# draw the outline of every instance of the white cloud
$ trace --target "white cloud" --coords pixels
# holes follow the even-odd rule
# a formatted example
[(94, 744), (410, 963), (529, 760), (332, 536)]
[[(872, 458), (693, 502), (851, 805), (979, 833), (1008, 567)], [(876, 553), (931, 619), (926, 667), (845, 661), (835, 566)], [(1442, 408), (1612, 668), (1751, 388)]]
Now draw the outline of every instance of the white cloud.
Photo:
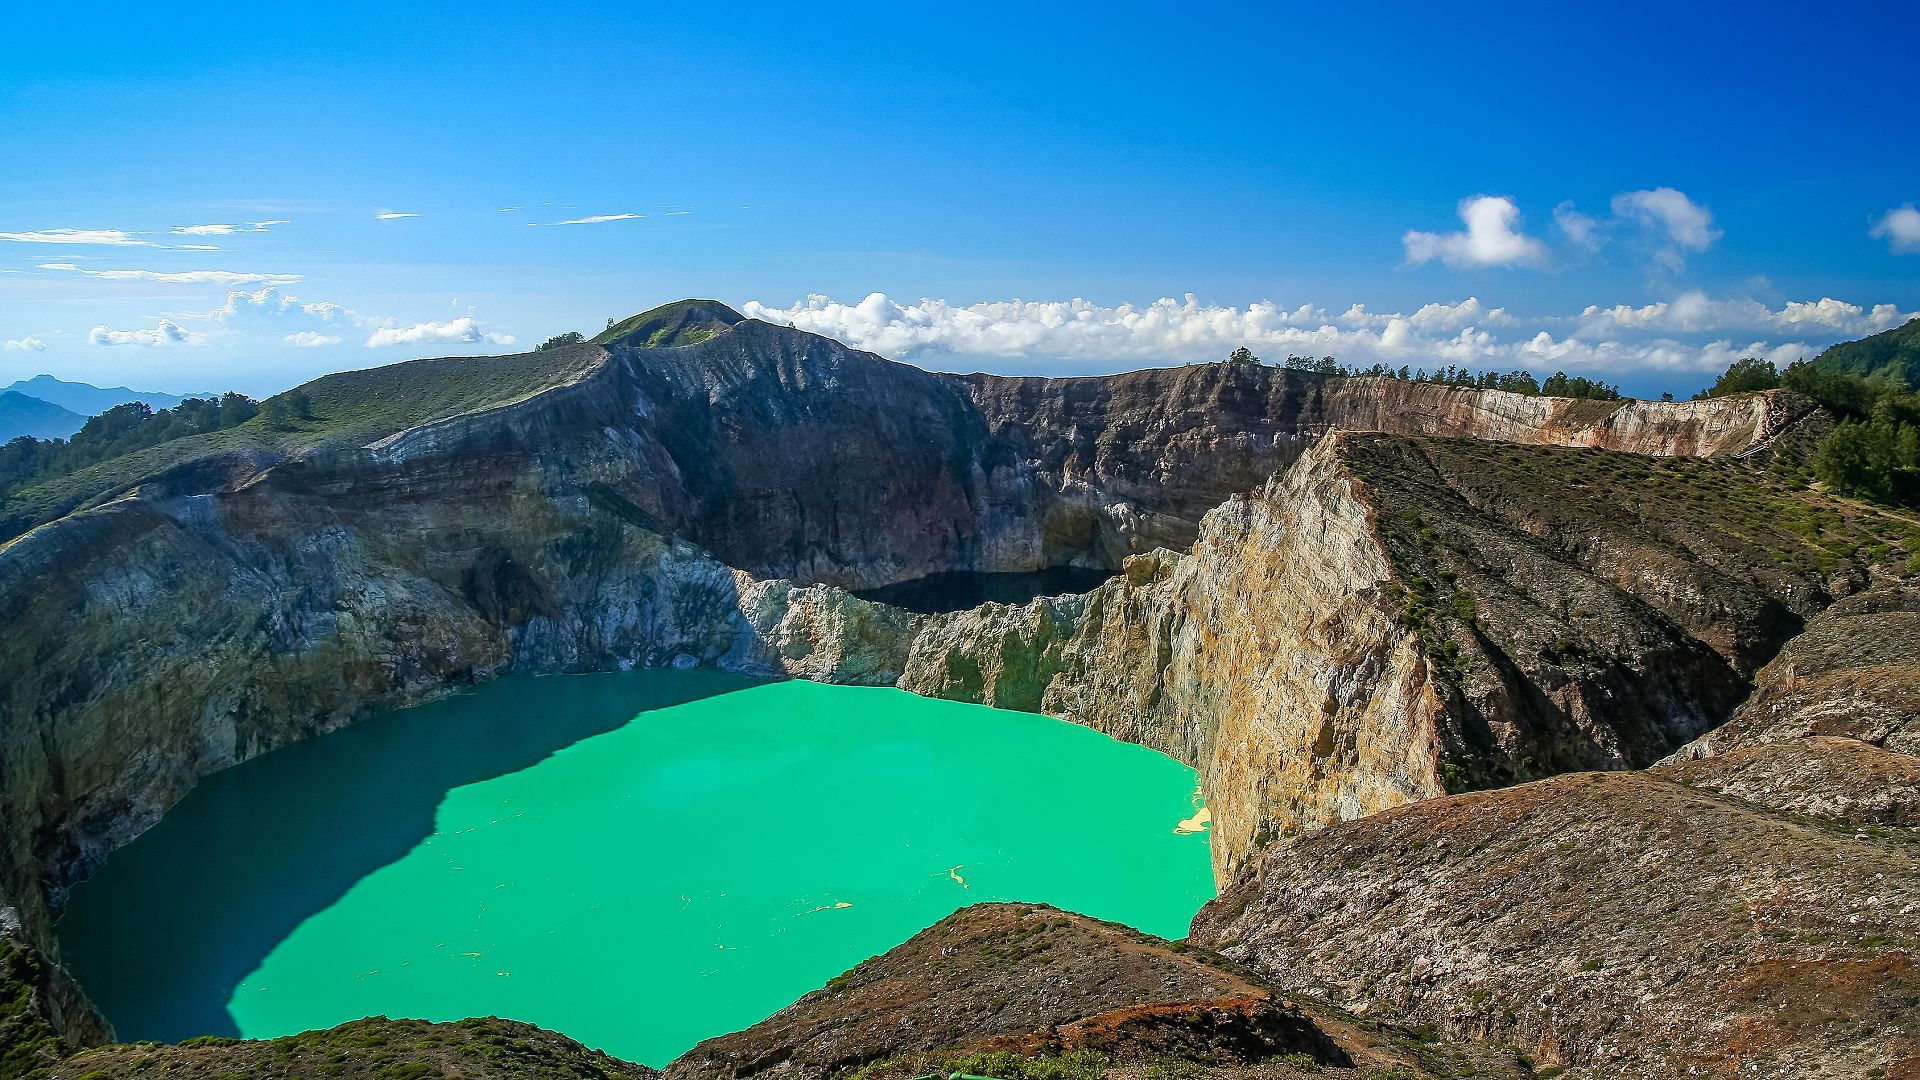
[(148, 347), (204, 344), (205, 336), (188, 330), (169, 320), (161, 319), (153, 329), (115, 330), (103, 325), (97, 325), (90, 332), (88, 338), (90, 344), (97, 346), (125, 346)]
[(253, 291), (237, 290), (228, 292), (224, 306), (209, 312), (192, 313), (192, 317), (212, 319), (231, 326), (280, 325), (287, 319), (313, 320), (328, 325), (358, 320), (354, 313), (336, 304), (322, 301), (307, 301), (285, 294), (275, 285)]
[[(1308, 304), (1291, 309), (1268, 301), (1235, 308), (1200, 304), (1192, 295), (1142, 305), (1102, 306), (1083, 299), (1049, 302), (1019, 300), (962, 305), (931, 299), (904, 304), (878, 292), (850, 305), (817, 295), (785, 307), (750, 301), (741, 310), (750, 317), (819, 333), (880, 354), (907, 360), (936, 361), (943, 357), (1074, 364), (1109, 371), (1145, 365), (1219, 360), (1244, 343), (1271, 362), (1291, 354), (1335, 357), (1361, 368), (1377, 362), (1408, 367), (1528, 368), (1541, 376), (1563, 368), (1613, 380), (1635, 370), (1718, 371), (1742, 355), (1760, 355), (1788, 361), (1817, 354), (1818, 348), (1801, 340), (1773, 342), (1725, 337), (1709, 342), (1678, 340), (1677, 323), (1706, 327), (1711, 321), (1669, 305), (1659, 314), (1632, 308), (1589, 308), (1574, 331), (1561, 337), (1545, 329), (1504, 339), (1495, 330), (1527, 321), (1473, 298), (1453, 304), (1429, 304), (1411, 313), (1373, 313), (1357, 303), (1336, 317)], [(1889, 322), (1899, 316), (1889, 305), (1851, 315), (1817, 303), (1771, 313), (1763, 328), (1832, 341), (1835, 321)]]
[(1556, 228), (1575, 246), (1589, 250), (1597, 249), (1603, 241), (1600, 222), (1593, 217), (1577, 210), (1571, 200), (1558, 204), (1553, 212)]
[(22, 338), (6, 340), (1, 348), (5, 351), (44, 351), (47, 347), (45, 342), (41, 338), (30, 335)]
[(223, 224), (219, 223), (182, 226), (174, 226), (170, 231), (176, 235), (199, 236), (220, 235), (230, 235), (238, 233), (271, 231), (271, 226), (287, 224), (288, 220), (283, 219), (239, 224)]
[[(1367, 327), (1384, 328), (1396, 320), (1428, 329), (1456, 329), (1471, 325), (1513, 325), (1517, 320), (1503, 308), (1489, 308), (1476, 297), (1469, 298), (1453, 304), (1435, 302), (1426, 304), (1410, 316), (1401, 313), (1381, 314), (1367, 311), (1364, 304), (1354, 304), (1336, 319), (1342, 324), (1353, 328)], [(1290, 320), (1296, 325), (1317, 325), (1327, 321), (1321, 312), (1304, 306), (1294, 312)]]
[(513, 345), (516, 340), (513, 336), (485, 331), (473, 316), (464, 316), (444, 323), (425, 322), (407, 326), (384, 326), (375, 330), (364, 344), (369, 348), (399, 345), (474, 343), (484, 341), (502, 345)]
[(1605, 308), (1589, 305), (1578, 318), (1580, 334), (1597, 335), (1639, 331), (1714, 333), (1735, 330), (1758, 330), (1863, 336), (1897, 326), (1914, 317), (1916, 312), (1901, 312), (1895, 304), (1879, 304), (1869, 309), (1829, 297), (1814, 301), (1789, 301), (1776, 311), (1752, 299), (1714, 300), (1698, 290), (1683, 293), (1673, 299), (1638, 307), (1621, 305)]
[(1903, 254), (1920, 253), (1920, 212), (1910, 203), (1886, 212), (1870, 232), (1871, 237), (1885, 239), (1893, 252)]
[(1658, 264), (1675, 273), (1684, 270), (1687, 252), (1704, 252), (1724, 234), (1714, 226), (1711, 211), (1694, 202), (1684, 193), (1669, 187), (1621, 193), (1613, 197), (1610, 207), (1617, 218), (1637, 224), (1648, 234), (1650, 251)]
[(83, 230), (63, 228), (49, 230), (21, 232), (0, 232), (0, 240), (16, 242), (54, 244), (162, 247), (152, 241), (140, 240), (121, 230)]
[(529, 223), (534, 226), (547, 225), (576, 225), (602, 223), (642, 218), (644, 215), (633, 213), (619, 213), (615, 214), (598, 215), (566, 220), (550, 223)]
[(382, 211), (375, 215), (376, 220), (391, 220), (420, 217), (418, 213)]
[(1418, 266), (1437, 259), (1454, 268), (1535, 264), (1544, 260), (1547, 250), (1543, 242), (1515, 230), (1521, 214), (1517, 206), (1509, 197), (1481, 195), (1462, 200), (1457, 213), (1468, 228), (1463, 232), (1441, 234), (1409, 230), (1403, 238), (1407, 264)]
[(397, 319), (369, 317), (336, 303), (303, 299), (271, 285), (257, 290), (231, 290), (222, 306), (210, 311), (180, 313), (182, 320), (205, 320), (221, 333), (272, 333), (283, 342), (298, 347), (316, 347), (340, 343), (352, 328), (363, 327), (369, 332), (365, 346), (489, 343), (503, 346), (517, 343), (513, 335), (488, 330), (471, 314), (445, 322), (400, 323)]
[(136, 269), (94, 270), (86, 269), (70, 263), (40, 263), (40, 269), (71, 272), (106, 280), (136, 280), (175, 284), (213, 284), (230, 285), (253, 284), (291, 284), (301, 280), (301, 275), (262, 273), (248, 273), (213, 270), (166, 272)]

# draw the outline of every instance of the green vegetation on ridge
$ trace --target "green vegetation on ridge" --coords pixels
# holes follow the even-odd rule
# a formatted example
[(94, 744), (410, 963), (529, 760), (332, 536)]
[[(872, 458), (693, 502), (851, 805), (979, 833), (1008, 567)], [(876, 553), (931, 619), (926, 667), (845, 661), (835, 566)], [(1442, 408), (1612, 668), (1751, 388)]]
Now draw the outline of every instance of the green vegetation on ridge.
[(599, 350), (576, 346), (500, 356), (425, 359), (324, 376), (260, 403), (260, 414), (245, 416), (222, 400), (216, 416), (200, 404), (181, 414), (178, 409), (153, 412), (140, 405), (121, 406), (104, 415), (114, 416), (74, 451), (58, 440), (15, 440), (0, 449), (0, 539), (9, 538), (82, 505), (185, 462), (222, 453), (251, 452), (298, 456), (329, 448), (363, 445), (411, 427), (520, 400), (563, 382), (590, 366)]
[(1812, 362), (1819, 369), (1841, 374), (1882, 377), (1896, 380), (1909, 389), (1920, 389), (1920, 319), (1915, 319), (1899, 327), (1855, 341), (1832, 345)]
[(1812, 450), (1812, 474), (1838, 493), (1890, 504), (1920, 505), (1920, 394), (1904, 381), (1881, 372), (1864, 375), (1831, 368), (1822, 361), (1796, 362), (1781, 371), (1770, 361), (1749, 357), (1734, 362), (1697, 400), (1784, 387), (1803, 395), (1831, 413), (1840, 423)]
[(672, 348), (701, 343), (745, 320), (743, 316), (718, 301), (690, 299), (667, 304), (610, 324), (603, 332), (591, 339), (593, 344), (644, 348)]
[[(1378, 362), (1366, 368), (1341, 364), (1332, 356), (1313, 358), (1289, 354), (1281, 365), (1289, 370), (1332, 376), (1388, 378), (1468, 389), (1494, 390), (1531, 396), (1544, 396), (1619, 402), (1624, 396), (1617, 386), (1559, 371), (1542, 381), (1525, 369), (1504, 372), (1485, 370), (1478, 371), (1453, 365), (1428, 370), (1404, 365), (1396, 369)], [(1254, 366), (1261, 362), (1244, 345), (1229, 356), (1227, 363), (1236, 366)]]

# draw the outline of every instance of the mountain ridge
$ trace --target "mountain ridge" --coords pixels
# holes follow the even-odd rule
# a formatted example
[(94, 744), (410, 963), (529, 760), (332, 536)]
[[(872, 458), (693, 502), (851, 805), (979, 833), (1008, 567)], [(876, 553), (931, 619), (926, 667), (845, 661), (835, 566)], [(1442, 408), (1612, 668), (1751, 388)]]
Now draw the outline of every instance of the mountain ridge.
[[(1242, 883), (1287, 845), (1469, 792), (1575, 768), (1647, 766), (1726, 718), (1761, 664), (1841, 596), (1904, 581), (1920, 551), (1920, 522), (1824, 496), (1754, 452), (1805, 416), (1803, 403), (1777, 392), (1678, 404), (1568, 401), (1388, 380), (1203, 364), (1080, 381), (934, 374), (792, 329), (744, 319), (695, 343), (663, 347), (582, 344), (543, 353), (420, 361), (310, 382), (315, 419), (174, 455), (100, 485), (0, 548), (0, 671), (0, 795), (14, 824), (0, 841), (0, 926), (34, 956), (58, 956), (52, 925), (65, 888), (157, 818), (203, 775), (284, 744), (504, 673), (678, 665), (876, 685), (1051, 714), (1156, 748), (1202, 768), (1222, 882)], [(1064, 564), (1120, 571), (1093, 593), (926, 616), (855, 598), (845, 590), (951, 570), (1002, 571)], [(1593, 1065), (1592, 1040), (1541, 1041), (1555, 1061)], [(1767, 764), (1729, 757), (1744, 786), (1765, 783)], [(76, 1041), (98, 1041), (71, 1006), (60, 1026)], [(1461, 1039), (1486, 1033), (1448, 1012)]]
[(44, 373), (14, 383), (1, 389), (22, 393), (54, 404), (85, 417), (99, 414), (117, 405), (135, 401), (144, 401), (154, 409), (171, 408), (189, 398), (218, 398), (218, 394), (173, 394), (151, 391), (137, 391), (123, 386), (106, 388), (83, 382), (63, 380)]
[(12, 390), (0, 391), (0, 443), (23, 436), (41, 439), (67, 439), (86, 423), (86, 417), (53, 403)]

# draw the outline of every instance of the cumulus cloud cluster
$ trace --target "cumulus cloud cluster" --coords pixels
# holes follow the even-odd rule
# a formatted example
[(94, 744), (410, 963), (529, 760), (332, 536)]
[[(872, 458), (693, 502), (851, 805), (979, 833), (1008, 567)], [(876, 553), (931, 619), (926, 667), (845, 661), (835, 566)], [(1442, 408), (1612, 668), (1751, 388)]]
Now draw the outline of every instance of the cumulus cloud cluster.
[(239, 289), (229, 291), (222, 306), (206, 311), (176, 313), (176, 318), (205, 330), (189, 329), (165, 319), (155, 329), (120, 331), (98, 326), (88, 337), (94, 345), (135, 346), (204, 344), (210, 335), (273, 333), (284, 343), (301, 349), (338, 345), (352, 335), (365, 332), (364, 347), (375, 348), (393, 345), (449, 344), (487, 342), (500, 345), (516, 344), (514, 336), (489, 330), (470, 314), (447, 322), (403, 323), (396, 319), (369, 317), (333, 302), (309, 300), (289, 294), (277, 284), (253, 290)]
[(160, 319), (155, 327), (142, 329), (118, 330), (102, 325), (94, 326), (88, 336), (89, 343), (96, 346), (126, 346), (151, 347), (205, 344), (205, 335), (186, 329), (168, 319)]
[(512, 345), (517, 340), (511, 335), (494, 333), (484, 330), (473, 316), (463, 316), (446, 322), (426, 322), (410, 325), (387, 325), (375, 330), (364, 344), (368, 347), (403, 345), (474, 343), (485, 341), (502, 345)]
[[(1627, 235), (1636, 249), (1666, 273), (1683, 272), (1688, 254), (1708, 250), (1724, 233), (1714, 225), (1711, 211), (1675, 188), (1661, 187), (1616, 194), (1610, 202), (1611, 217), (1604, 220), (1580, 211), (1570, 200), (1553, 209), (1554, 224), (1574, 252), (1596, 252), (1617, 235)], [(1554, 252), (1544, 241), (1521, 231), (1521, 208), (1510, 196), (1482, 194), (1463, 199), (1456, 210), (1466, 229), (1443, 234), (1410, 229), (1402, 238), (1406, 265), (1418, 266), (1437, 261), (1452, 268), (1473, 268), (1548, 265)]]
[(1870, 235), (1877, 239), (1884, 239), (1893, 252), (1901, 254), (1920, 254), (1920, 212), (1912, 203), (1887, 211), (1870, 231)]
[(1535, 264), (1545, 260), (1547, 253), (1546, 245), (1537, 239), (1521, 233), (1515, 228), (1521, 217), (1519, 208), (1511, 198), (1504, 196), (1479, 195), (1462, 200), (1457, 213), (1466, 227), (1465, 231), (1443, 234), (1410, 230), (1402, 237), (1407, 263), (1415, 266), (1437, 260), (1454, 267), (1480, 267)]
[(47, 347), (43, 339), (33, 335), (29, 335), (18, 339), (7, 339), (0, 348), (6, 351), (45, 351)]
[[(1409, 313), (1371, 311), (1357, 304), (1337, 314), (1309, 305), (1290, 308), (1269, 301), (1238, 307), (1201, 304), (1192, 294), (1141, 305), (1101, 305), (1082, 299), (1063, 301), (1014, 300), (963, 305), (930, 298), (907, 304), (875, 292), (851, 305), (816, 295), (786, 307), (750, 301), (742, 309), (749, 317), (808, 330), (892, 357), (926, 362), (957, 358), (1067, 361), (1113, 369), (1126, 366), (1218, 360), (1243, 343), (1273, 360), (1285, 355), (1334, 356), (1346, 364), (1428, 367), (1564, 369), (1614, 377), (1633, 370), (1716, 371), (1742, 356), (1757, 355), (1785, 363), (1819, 352), (1811, 340), (1830, 340), (1894, 326), (1915, 315), (1884, 304), (1868, 309), (1828, 298), (1771, 309), (1753, 300), (1713, 301), (1695, 293), (1648, 307), (1588, 308), (1577, 316), (1529, 321), (1552, 327), (1501, 334), (1529, 322), (1472, 297), (1453, 304), (1431, 303)], [(1749, 331), (1805, 336), (1775, 342), (1744, 336)], [(1725, 335), (1706, 342), (1682, 340), (1681, 335)]]
[(1752, 299), (1713, 299), (1698, 290), (1684, 293), (1674, 299), (1641, 306), (1587, 307), (1579, 317), (1580, 333), (1591, 335), (1652, 330), (1670, 332), (1712, 332), (1737, 329), (1849, 336), (1865, 336), (1900, 325), (1915, 316), (1916, 312), (1903, 312), (1894, 304), (1879, 304), (1869, 308), (1828, 297), (1815, 301), (1789, 301), (1776, 311)]
[(197, 313), (195, 317), (211, 319), (231, 327), (242, 328), (258, 326), (283, 327), (289, 320), (312, 321), (329, 325), (355, 320), (354, 314), (340, 305), (322, 301), (308, 301), (286, 294), (279, 286), (270, 286), (254, 291), (230, 290), (222, 307), (209, 312)]

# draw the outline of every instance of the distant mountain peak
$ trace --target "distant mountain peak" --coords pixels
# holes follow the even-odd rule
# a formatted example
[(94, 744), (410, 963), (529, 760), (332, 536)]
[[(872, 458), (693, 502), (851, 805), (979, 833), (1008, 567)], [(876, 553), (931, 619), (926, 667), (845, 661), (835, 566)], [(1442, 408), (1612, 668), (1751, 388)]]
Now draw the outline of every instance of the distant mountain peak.
[(188, 397), (219, 397), (209, 393), (183, 395), (131, 389), (127, 387), (99, 387), (83, 382), (64, 380), (45, 373), (0, 388), (47, 401), (85, 417), (99, 414), (116, 405), (134, 401), (143, 401), (155, 409), (172, 408)]
[(660, 306), (613, 324), (600, 334), (591, 339), (593, 344), (642, 348), (672, 348), (699, 343), (728, 330), (746, 320), (743, 316), (718, 300), (686, 299)]
[(14, 390), (0, 390), (0, 443), (23, 435), (43, 439), (68, 439), (85, 424), (87, 417), (55, 404)]

